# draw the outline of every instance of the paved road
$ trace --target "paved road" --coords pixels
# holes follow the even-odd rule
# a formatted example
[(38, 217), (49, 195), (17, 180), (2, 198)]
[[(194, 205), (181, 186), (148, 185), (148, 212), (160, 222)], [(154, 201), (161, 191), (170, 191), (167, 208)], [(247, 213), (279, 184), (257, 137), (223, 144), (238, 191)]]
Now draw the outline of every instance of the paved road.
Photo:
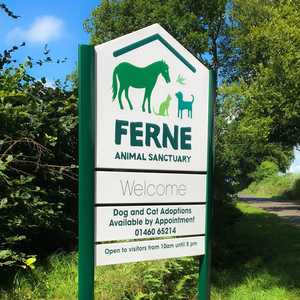
[(259, 208), (264, 209), (264, 210), (277, 215), (282, 218), (298, 226), (300, 226), (300, 204), (288, 201), (270, 199), (266, 198), (259, 198), (248, 195), (246, 196), (242, 196), (240, 195), (239, 197), (241, 201), (246, 202), (252, 206)]

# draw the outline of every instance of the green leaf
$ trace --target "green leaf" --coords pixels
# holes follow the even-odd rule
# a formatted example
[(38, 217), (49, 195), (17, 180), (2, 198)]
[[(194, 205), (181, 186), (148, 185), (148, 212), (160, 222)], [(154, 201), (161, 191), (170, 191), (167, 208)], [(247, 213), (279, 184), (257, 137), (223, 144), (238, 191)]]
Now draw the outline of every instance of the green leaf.
[(12, 256), (13, 254), (14, 253), (10, 250), (0, 250), (0, 260), (3, 260), (7, 258)]
[(6, 158), (6, 162), (9, 163), (12, 161), (13, 161), (13, 155), (8, 155)]
[(31, 257), (27, 259), (26, 259), (24, 263), (26, 263), (24, 264), (32, 269), (35, 269), (34, 263), (36, 262), (36, 257)]

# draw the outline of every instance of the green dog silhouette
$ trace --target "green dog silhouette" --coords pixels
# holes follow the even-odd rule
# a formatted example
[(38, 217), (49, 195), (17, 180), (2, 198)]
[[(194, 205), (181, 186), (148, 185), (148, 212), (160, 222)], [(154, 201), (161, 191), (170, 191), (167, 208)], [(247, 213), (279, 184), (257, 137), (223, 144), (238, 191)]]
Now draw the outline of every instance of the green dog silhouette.
[(192, 99), (193, 100), (189, 101), (184, 100), (183, 93), (180, 91), (179, 91), (174, 95), (176, 95), (178, 102), (178, 118), (179, 116), (182, 120), (183, 115), (183, 111), (186, 110), (188, 111), (188, 117), (191, 118), (192, 118), (192, 111), (194, 99), (194, 95), (191, 95)]

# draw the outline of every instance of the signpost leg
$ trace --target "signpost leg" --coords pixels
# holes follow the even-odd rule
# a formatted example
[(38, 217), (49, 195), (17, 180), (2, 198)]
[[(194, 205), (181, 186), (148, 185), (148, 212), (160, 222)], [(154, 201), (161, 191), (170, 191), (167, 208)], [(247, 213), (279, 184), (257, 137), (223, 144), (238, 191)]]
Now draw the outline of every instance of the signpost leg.
[(198, 299), (201, 300), (210, 300), (210, 281), (211, 259), (211, 244), (212, 234), (211, 230), (212, 222), (213, 198), (214, 158), (214, 145), (213, 141), (214, 121), (214, 110), (216, 95), (216, 75), (214, 71), (210, 70), (209, 77), (209, 102), (208, 135), (208, 143), (207, 176), (207, 182), (206, 195), (207, 199), (206, 218), (206, 225), (205, 248), (205, 255), (200, 258), (200, 272), (199, 276)]
[(95, 104), (94, 95), (94, 47), (87, 45), (80, 45), (79, 48), (79, 121), (79, 241), (78, 296), (79, 300), (94, 300), (94, 166), (94, 135), (95, 125), (94, 115), (95, 111), (94, 108)]

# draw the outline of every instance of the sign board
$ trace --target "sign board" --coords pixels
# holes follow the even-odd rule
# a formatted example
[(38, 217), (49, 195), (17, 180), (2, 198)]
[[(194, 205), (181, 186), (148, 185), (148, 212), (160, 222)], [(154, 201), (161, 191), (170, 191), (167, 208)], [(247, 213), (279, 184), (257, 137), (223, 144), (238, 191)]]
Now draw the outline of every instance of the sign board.
[(96, 55), (96, 101), (97, 105), (96, 126), (96, 167), (101, 169), (106, 168), (140, 170), (172, 170), (205, 172), (207, 168), (208, 101), (209, 85), (209, 70), (160, 26), (156, 24), (100, 45), (95, 47)]
[(78, 296), (79, 300), (94, 299), (94, 271), (96, 265), (108, 265), (149, 260), (201, 255), (198, 293), (199, 299), (209, 299), (209, 273), (211, 256), (210, 246), (212, 202), (213, 152), (213, 109), (215, 94), (215, 79), (213, 71), (209, 70), (159, 25), (156, 24), (97, 46), (79, 45), (79, 261)]
[(156, 24), (95, 47), (96, 82), (95, 155), (95, 253), (97, 265), (103, 265), (175, 257), (201, 255), (205, 254), (206, 188), (207, 177), (209, 94), (209, 70), (159, 25)]

